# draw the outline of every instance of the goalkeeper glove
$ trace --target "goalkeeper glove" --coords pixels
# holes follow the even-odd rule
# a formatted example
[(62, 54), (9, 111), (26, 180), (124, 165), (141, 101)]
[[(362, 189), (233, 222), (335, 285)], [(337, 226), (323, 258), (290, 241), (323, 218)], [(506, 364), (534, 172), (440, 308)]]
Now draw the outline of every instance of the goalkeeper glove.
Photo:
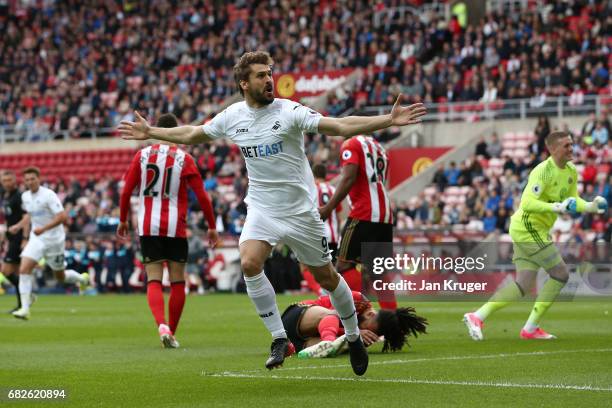
[(607, 212), (608, 206), (607, 200), (603, 197), (599, 196), (596, 196), (593, 201), (586, 204), (585, 209), (586, 212), (593, 213), (603, 214)]
[(574, 216), (578, 215), (577, 208), (577, 202), (575, 198), (571, 197), (566, 199), (560, 203), (553, 203), (552, 206), (553, 211), (558, 214), (570, 214)]

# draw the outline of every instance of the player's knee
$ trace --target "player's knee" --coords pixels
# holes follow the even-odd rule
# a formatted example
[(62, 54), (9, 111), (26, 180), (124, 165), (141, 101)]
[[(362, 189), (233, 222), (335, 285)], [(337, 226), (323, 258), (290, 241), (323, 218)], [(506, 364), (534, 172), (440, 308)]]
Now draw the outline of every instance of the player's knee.
[(531, 292), (534, 283), (532, 280), (524, 279), (517, 279), (515, 282), (518, 287), (520, 291), (522, 296), (524, 296), (529, 293)]
[(31, 274), (33, 269), (29, 264), (24, 262), (24, 263), (21, 264), (19, 268), (19, 273), (20, 275)]
[(262, 271), (263, 267), (263, 265), (251, 258), (244, 258), (242, 259), (241, 260), (241, 267), (242, 271), (245, 276), (254, 276), (258, 274)]
[(561, 263), (553, 268), (549, 271), (548, 272), (551, 278), (553, 278), (558, 281), (563, 282), (567, 282), (569, 278), (569, 272), (567, 266), (563, 263)]

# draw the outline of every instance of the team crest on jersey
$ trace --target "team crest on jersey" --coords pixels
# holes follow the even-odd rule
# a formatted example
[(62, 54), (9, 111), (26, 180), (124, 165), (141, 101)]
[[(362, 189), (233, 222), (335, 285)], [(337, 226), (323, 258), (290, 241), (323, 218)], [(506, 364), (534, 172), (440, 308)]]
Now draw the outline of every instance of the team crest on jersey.
[(568, 184), (570, 184), (570, 186), (573, 182), (573, 178), (570, 176), (568, 179)]
[(342, 156), (343, 160), (347, 160), (351, 158), (352, 154), (353, 153), (349, 150), (345, 150), (342, 154)]
[(280, 121), (275, 121), (275, 123), (273, 127), (272, 128), (273, 131), (277, 131), (281, 126)]
[(539, 196), (541, 192), (541, 186), (539, 184), (535, 184), (532, 188), (532, 192), (536, 195)]

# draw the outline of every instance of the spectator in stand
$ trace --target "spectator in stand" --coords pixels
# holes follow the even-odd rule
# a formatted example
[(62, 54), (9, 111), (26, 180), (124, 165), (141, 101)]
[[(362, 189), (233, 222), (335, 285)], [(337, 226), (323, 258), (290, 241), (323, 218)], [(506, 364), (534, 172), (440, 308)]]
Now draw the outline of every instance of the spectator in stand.
[(588, 119), (584, 124), (581, 131), (581, 136), (584, 137), (588, 135), (589, 136), (591, 135), (596, 126), (597, 122), (596, 114), (595, 113), (591, 113)]
[(545, 139), (551, 131), (550, 125), (548, 119), (545, 115), (540, 115), (538, 119), (534, 133), (536, 137), (537, 141), (537, 153), (538, 155), (545, 151)]
[(487, 208), (485, 216), (483, 219), (483, 228), (484, 232), (489, 233), (495, 231), (497, 223), (497, 218), (493, 210)]
[(443, 192), (447, 186), (448, 185), (448, 181), (447, 177), (445, 173), (444, 166), (443, 164), (440, 164), (434, 175), (432, 182), (434, 184), (437, 186), (439, 192)]
[(481, 156), (487, 159), (491, 158), (488, 152), (488, 146), (486, 141), (484, 137), (481, 137), (475, 148), (475, 155), (477, 156)]
[(502, 233), (508, 233), (509, 231), (509, 222), (510, 218), (508, 214), (508, 210), (503, 206), (500, 206), (497, 213), (497, 220), (495, 228)]
[(467, 166), (465, 162), (461, 162), (459, 166), (460, 173), (458, 181), (458, 185), (461, 186), (470, 186), (472, 183), (472, 172)]
[(606, 129), (601, 121), (597, 121), (595, 129), (592, 132), (592, 137), (595, 143), (596, 143), (601, 147), (607, 145), (609, 138), (609, 136), (608, 129)]
[(446, 177), (450, 186), (456, 186), (458, 183), (458, 179), (460, 174), (460, 170), (457, 167), (455, 162), (451, 161), (449, 165), (449, 167), (445, 172)]
[(571, 106), (579, 106), (584, 104), (584, 93), (581, 88), (579, 84), (574, 84), (574, 88), (572, 92), (569, 97), (568, 104)]
[(487, 148), (487, 152), (490, 158), (491, 157), (495, 157), (497, 158), (501, 156), (502, 148), (499, 138), (496, 132), (493, 132), (491, 136), (491, 141), (488, 143)]
[(480, 99), (481, 102), (486, 103), (490, 103), (496, 101), (497, 99), (498, 90), (493, 80), (491, 80), (487, 82), (487, 86), (485, 90), (484, 91), (483, 95)]
[(597, 168), (593, 159), (588, 159), (582, 173), (582, 182), (586, 185), (590, 184), (594, 184), (597, 174)]
[(485, 208), (486, 210), (490, 210), (494, 212), (497, 212), (498, 208), (499, 208), (501, 199), (496, 190), (492, 189), (490, 192), (488, 197), (486, 201)]
[(504, 155), (504, 160), (503, 171), (505, 172), (510, 171), (514, 174), (518, 173), (517, 172), (517, 166), (513, 159), (509, 158), (511, 157), (507, 155), (505, 157)]

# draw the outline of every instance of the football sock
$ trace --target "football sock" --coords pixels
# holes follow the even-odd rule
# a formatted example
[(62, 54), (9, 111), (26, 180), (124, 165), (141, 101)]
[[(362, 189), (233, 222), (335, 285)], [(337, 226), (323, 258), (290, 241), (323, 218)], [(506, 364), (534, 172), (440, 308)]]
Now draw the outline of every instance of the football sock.
[(336, 339), (340, 330), (340, 319), (335, 315), (328, 315), (321, 319), (318, 325), (318, 330), (320, 337), (322, 341), (332, 341)]
[(31, 298), (33, 280), (33, 276), (28, 274), (22, 274), (19, 278), (19, 291), (22, 305), (21, 306), (23, 310), (29, 311)]
[(519, 285), (513, 281), (498, 291), (491, 297), (489, 301), (479, 308), (475, 313), (478, 318), (483, 321), (491, 314), (504, 307), (521, 298), (524, 294)]
[(561, 281), (551, 277), (549, 278), (540, 291), (532, 310), (524, 327), (525, 331), (532, 332), (539, 326), (539, 322), (543, 316), (550, 307), (560, 292), (567, 282)]
[(338, 285), (334, 290), (330, 292), (330, 299), (332, 304), (339, 315), (346, 332), (347, 339), (351, 342), (355, 341), (359, 336), (359, 332), (357, 316), (351, 290), (342, 276), (339, 276), (339, 281)]
[(84, 279), (81, 274), (73, 270), (69, 269), (68, 269), (64, 271), (64, 275), (65, 277), (64, 282), (67, 283), (71, 284), (78, 283), (82, 282)]
[[(394, 290), (375, 290), (378, 298), (378, 302), (381, 309), (386, 309), (394, 311), (397, 310), (397, 302)], [(381, 280), (385, 283), (390, 283), (391, 281), (387, 274), (382, 274)]]
[(175, 334), (179, 323), (185, 302), (185, 281), (179, 282), (171, 282), (171, 290), (169, 300), (169, 327), (173, 334)]
[(161, 324), (166, 324), (165, 316), (164, 299), (162, 285), (161, 281), (153, 280), (147, 282), (147, 298), (150, 309), (158, 326)]
[(263, 271), (259, 274), (251, 277), (244, 277), (245, 282), (248, 294), (263, 322), (273, 338), (287, 338), (287, 337), (276, 302), (276, 295), (274, 289)]
[(21, 306), (21, 301), (19, 287), (19, 274), (17, 273), (12, 273), (6, 277), (11, 283), (15, 288), (15, 291), (17, 299), (17, 307), (20, 308)]

